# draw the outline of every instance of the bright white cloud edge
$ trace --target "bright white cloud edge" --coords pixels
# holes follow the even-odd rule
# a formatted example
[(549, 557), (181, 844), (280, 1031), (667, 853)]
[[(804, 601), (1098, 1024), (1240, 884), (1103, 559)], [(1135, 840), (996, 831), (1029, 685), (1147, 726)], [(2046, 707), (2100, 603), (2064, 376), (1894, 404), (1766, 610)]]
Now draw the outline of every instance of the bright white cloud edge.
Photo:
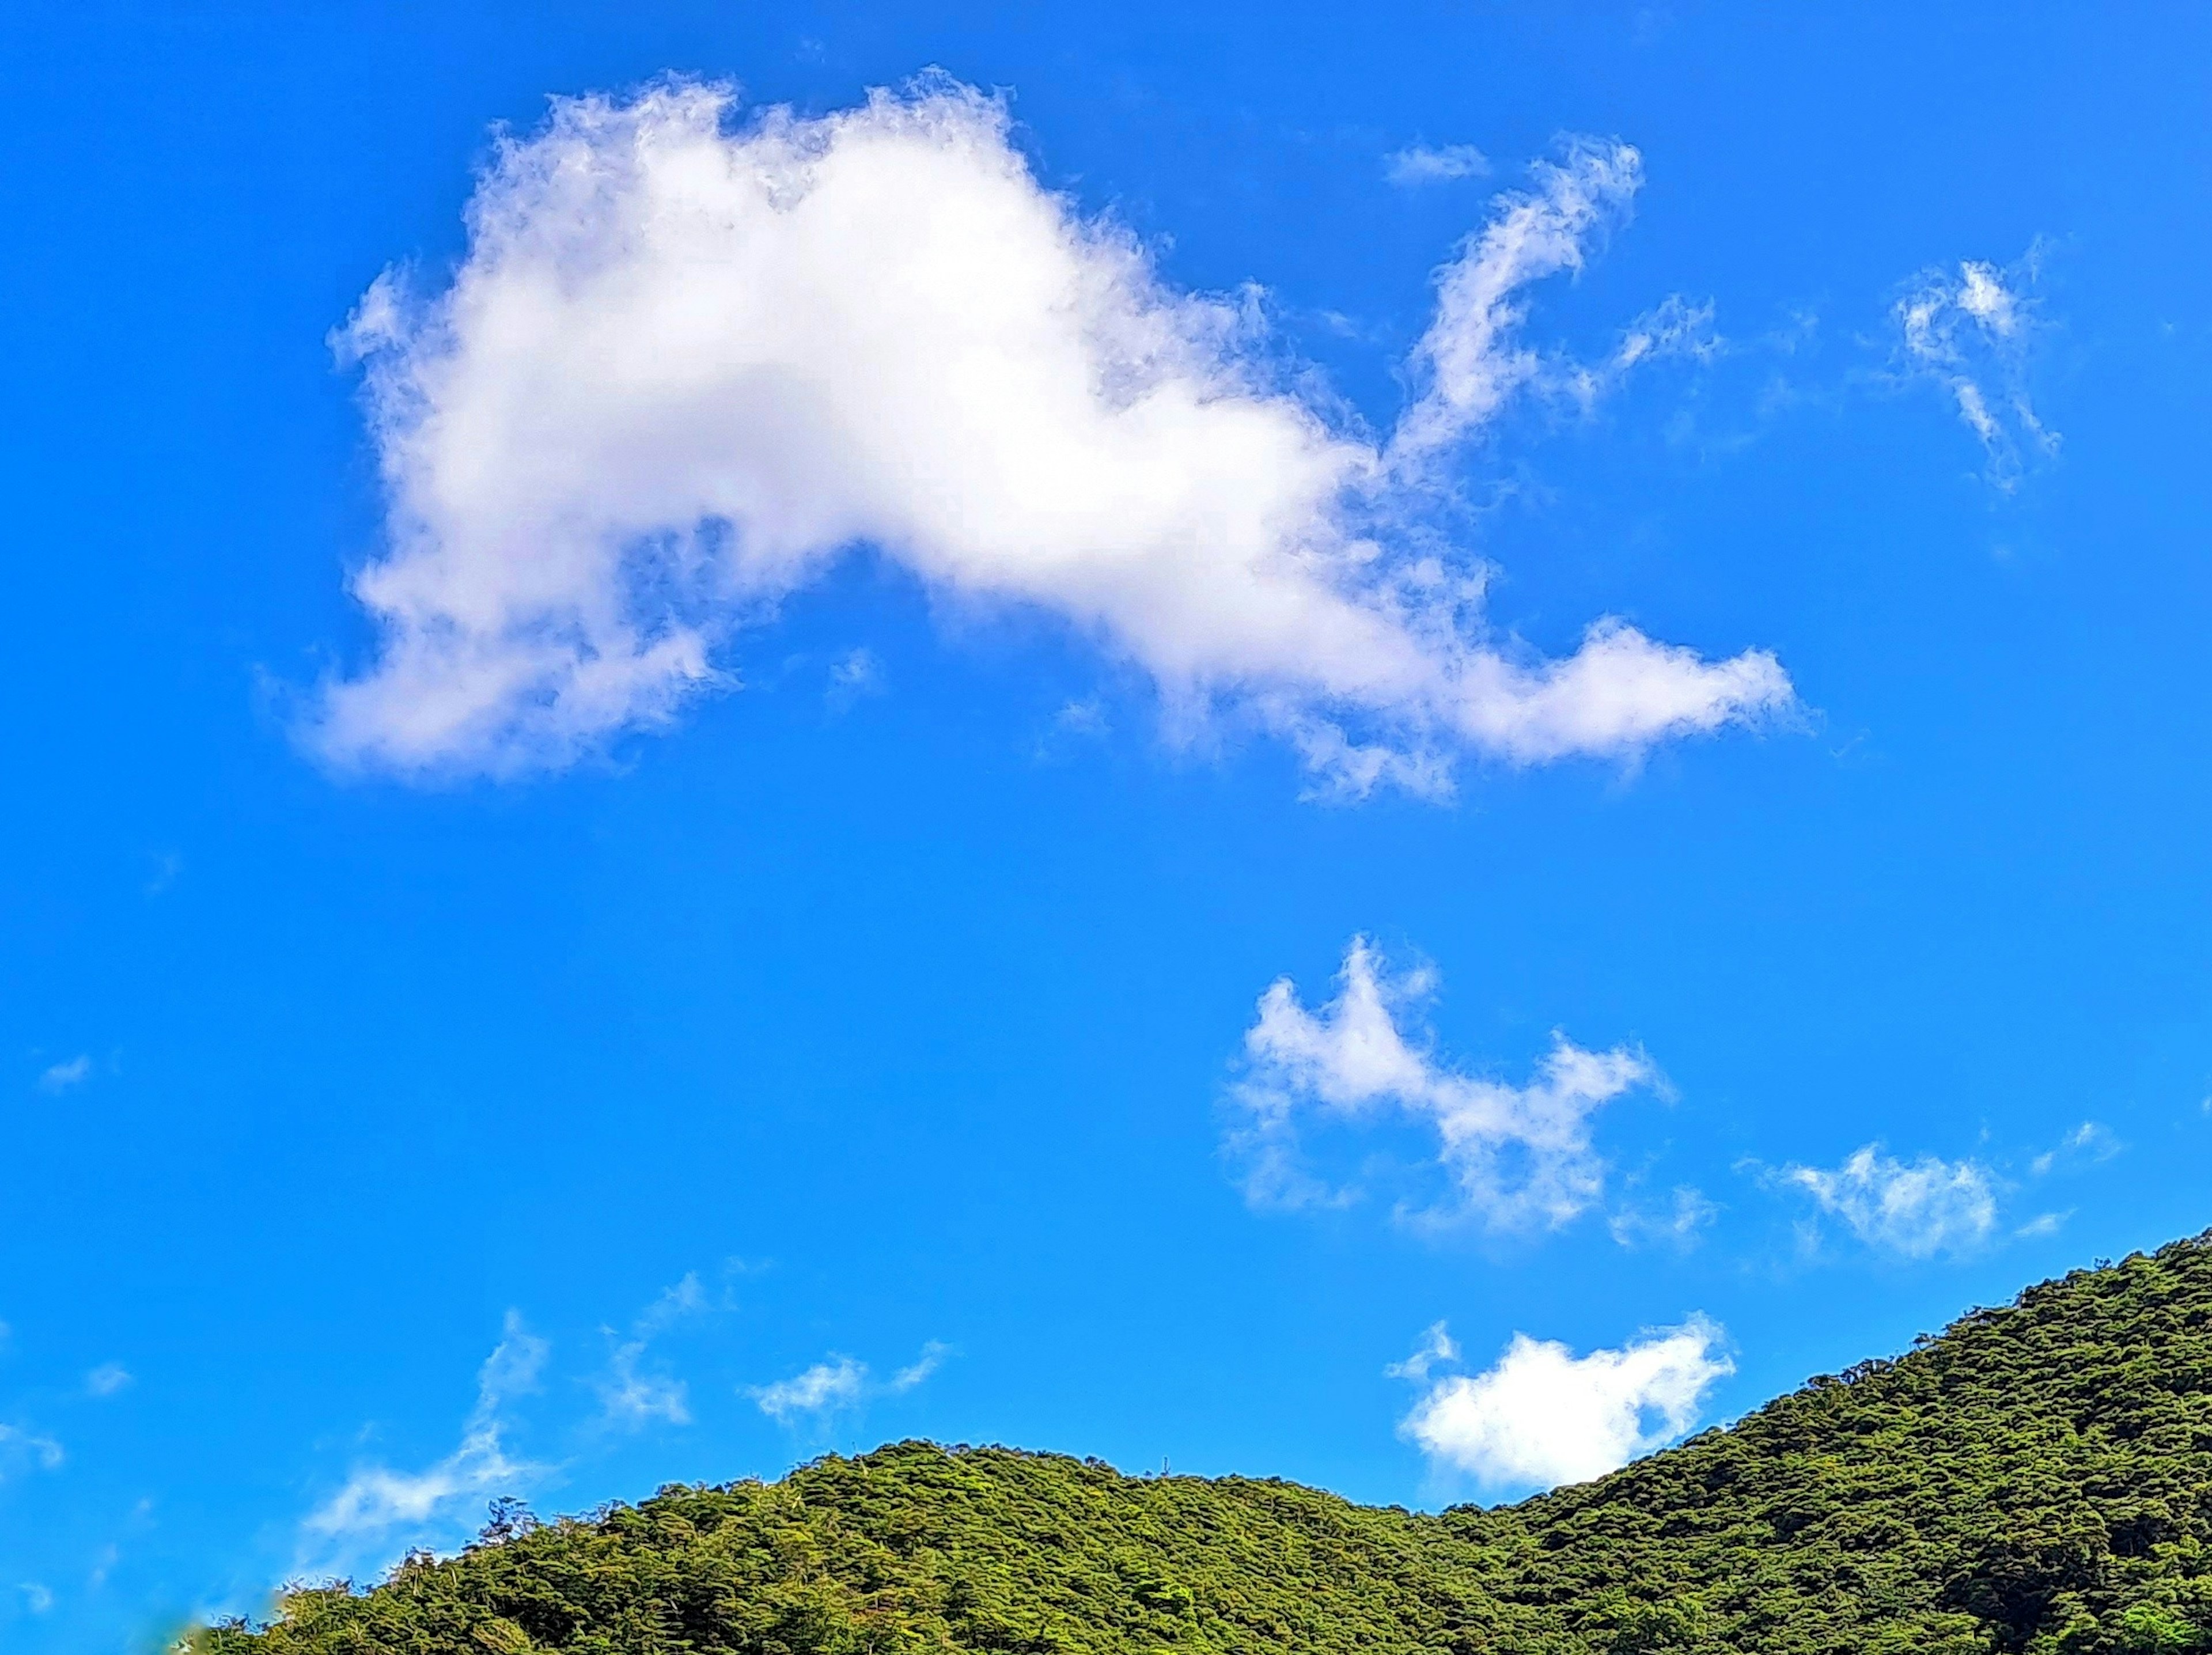
[(1430, 1329), (1414, 1356), (1390, 1371), (1424, 1387), (1400, 1430), (1435, 1463), (1499, 1488), (1549, 1488), (1600, 1476), (1681, 1436), (1693, 1426), (1710, 1388), (1734, 1372), (1721, 1328), (1700, 1315), (1678, 1326), (1650, 1330), (1618, 1348), (1599, 1348), (1578, 1358), (1566, 1344), (1516, 1333), (1496, 1364), (1477, 1374), (1433, 1372), (1460, 1354), (1443, 1323)]
[(1369, 436), (1267, 369), (1248, 306), (1174, 289), (1127, 231), (1042, 188), (1012, 142), (1003, 105), (941, 78), (817, 119), (771, 108), (740, 125), (726, 88), (671, 82), (629, 100), (558, 99), (542, 133), (501, 142), (468, 208), (469, 250), (443, 291), (418, 296), (393, 272), (376, 282), (339, 338), (365, 368), (367, 412), (388, 498), (385, 549), (351, 582), (379, 636), (372, 666), (324, 686), (306, 733), (331, 761), (415, 778), (566, 764), (625, 729), (665, 725), (697, 692), (734, 681), (717, 651), (855, 545), (871, 545), (945, 602), (1042, 611), (1150, 677), (1176, 729), (1228, 715), (1289, 739), (1326, 789), (1443, 791), (1462, 753), (1528, 764), (1576, 754), (1616, 755), (1790, 709), (1790, 681), (1763, 650), (1714, 661), (1601, 618), (1571, 656), (1546, 660), (1492, 635), (1480, 617), (1484, 569), (1420, 531), (1446, 481), (1440, 463), (1547, 368), (1519, 337), (1528, 284), (1578, 267), (1640, 184), (1640, 157), (1625, 144), (1579, 142), (1511, 193), (1439, 273), (1437, 313), (1410, 365), (1418, 392), (1388, 437)]

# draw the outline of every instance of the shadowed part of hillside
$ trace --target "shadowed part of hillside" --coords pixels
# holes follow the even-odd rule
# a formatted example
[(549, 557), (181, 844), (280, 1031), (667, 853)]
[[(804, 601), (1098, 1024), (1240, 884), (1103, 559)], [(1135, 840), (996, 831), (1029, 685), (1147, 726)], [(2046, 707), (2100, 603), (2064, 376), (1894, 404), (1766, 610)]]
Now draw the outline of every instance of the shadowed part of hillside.
[(207, 1655), (520, 1655), (538, 1650), (607, 1655), (888, 1655), (927, 1649), (1040, 1654), (1265, 1652), (2212, 1652), (2212, 1232), (2029, 1290), (2011, 1307), (1975, 1312), (1903, 1357), (1817, 1379), (1745, 1419), (1600, 1480), (1498, 1511), (1370, 1509), (1279, 1481), (1125, 1478), (1097, 1461), (911, 1442), (804, 1466), (779, 1482), (668, 1488), (642, 1504), (546, 1525), (506, 1520), (453, 1561), (410, 1560), (378, 1588), (295, 1593), (269, 1627), (224, 1626), (199, 1634)]

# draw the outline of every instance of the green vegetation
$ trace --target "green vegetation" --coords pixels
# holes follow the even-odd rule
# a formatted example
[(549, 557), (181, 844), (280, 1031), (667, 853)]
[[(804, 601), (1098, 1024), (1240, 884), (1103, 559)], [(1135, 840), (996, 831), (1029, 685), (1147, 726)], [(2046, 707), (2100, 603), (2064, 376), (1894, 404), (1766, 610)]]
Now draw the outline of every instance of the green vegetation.
[(910, 1443), (804, 1466), (777, 1483), (669, 1488), (643, 1503), (543, 1526), (502, 1511), (480, 1542), (449, 1561), (413, 1558), (376, 1589), (297, 1592), (268, 1628), (220, 1627), (200, 1635), (207, 1655), (897, 1655), (927, 1650), (1036, 1655), (1224, 1655), (1291, 1651), (1364, 1655), (1741, 1651), (2174, 1655), (2212, 1646), (2212, 1234), (2030, 1289), (2008, 1308), (1977, 1311), (1905, 1356), (1819, 1378), (1741, 1421), (1595, 1482), (1497, 1511), (1369, 1509), (1283, 1482), (1123, 1477), (1097, 1461)]

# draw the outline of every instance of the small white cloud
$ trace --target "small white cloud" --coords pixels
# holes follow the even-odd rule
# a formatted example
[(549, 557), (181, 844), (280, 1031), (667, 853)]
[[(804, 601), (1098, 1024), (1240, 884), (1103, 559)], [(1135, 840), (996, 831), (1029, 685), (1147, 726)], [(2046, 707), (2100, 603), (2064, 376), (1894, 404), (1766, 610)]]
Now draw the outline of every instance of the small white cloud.
[(1656, 743), (1787, 713), (1795, 697), (1771, 653), (1711, 659), (1601, 617), (1571, 654), (1547, 660), (1496, 636), (1483, 619), (1484, 564), (1436, 532), (1452, 500), (1447, 455), (1486, 428), (1544, 362), (1519, 337), (1530, 284), (1580, 268), (1638, 187), (1641, 161), (1627, 145), (1578, 139), (1497, 208), (1439, 273), (1435, 315), (1410, 364), (1418, 391), (1391, 435), (1378, 436), (1273, 362), (1252, 304), (1172, 288), (1133, 234), (1042, 187), (1012, 140), (1003, 104), (941, 78), (817, 118), (773, 109), (740, 125), (726, 88), (665, 82), (631, 100), (559, 99), (543, 132), (501, 143), (468, 207), (469, 248), (442, 292), (410, 296), (391, 273), (370, 288), (337, 343), (365, 368), (368, 418), (388, 496), (384, 548), (350, 581), (379, 637), (365, 671), (324, 686), (303, 733), (327, 759), (418, 778), (556, 768), (630, 730), (666, 727), (692, 697), (732, 684), (727, 650), (855, 546), (868, 545), (955, 609), (1026, 613), (1092, 644), (1152, 681), (1172, 733), (1228, 722), (1280, 736), (1339, 793), (1395, 784), (1435, 794), (1469, 754), (1528, 765), (1580, 755), (1630, 758)]
[(2063, 1212), (2049, 1212), (2039, 1214), (2015, 1229), (2014, 1235), (2021, 1238), (2040, 1238), (2056, 1234), (2072, 1214), (2069, 1209)]
[(50, 1065), (40, 1075), (37, 1084), (40, 1090), (48, 1095), (59, 1095), (83, 1083), (91, 1074), (93, 1065), (89, 1055), (80, 1055), (73, 1058)]
[(1984, 447), (1988, 480), (2004, 491), (2015, 488), (2027, 459), (2056, 455), (2061, 438), (2041, 423), (2025, 388), (2027, 351), (2034, 330), (2032, 305), (2023, 292), (2036, 278), (2040, 249), (2033, 248), (2019, 264), (2004, 270), (1981, 261), (1963, 261), (1954, 275), (1945, 269), (1923, 273), (1893, 307), (1902, 362), (1908, 374), (1933, 380), (1946, 388), (1964, 423)]
[(655, 1421), (680, 1426), (690, 1423), (687, 1386), (681, 1379), (645, 1371), (642, 1366), (652, 1342), (667, 1329), (707, 1308), (705, 1296), (695, 1272), (661, 1293), (634, 1323), (629, 1337), (615, 1344), (610, 1354), (608, 1376), (599, 1384), (605, 1423), (635, 1429)]
[(51, 1590), (41, 1583), (27, 1581), (21, 1584), (19, 1589), (22, 1592), (28, 1612), (34, 1615), (44, 1615), (53, 1607), (54, 1597)]
[(116, 1395), (133, 1383), (133, 1377), (121, 1363), (107, 1362), (94, 1367), (86, 1375), (84, 1384), (87, 1393), (95, 1397), (107, 1397)]
[(884, 693), (886, 680), (880, 660), (871, 649), (860, 646), (838, 657), (830, 666), (825, 703), (833, 712), (845, 712), (863, 698)]
[(789, 1378), (745, 1390), (763, 1412), (786, 1427), (808, 1422), (818, 1426), (836, 1414), (856, 1408), (878, 1396), (903, 1395), (928, 1380), (951, 1353), (949, 1347), (933, 1340), (926, 1343), (913, 1363), (898, 1370), (888, 1382), (875, 1383), (866, 1364), (837, 1354)]
[(930, 1341), (926, 1343), (914, 1363), (898, 1370), (885, 1389), (892, 1394), (902, 1394), (917, 1387), (933, 1375), (951, 1354), (951, 1348), (939, 1342)]
[(1417, 144), (1395, 151), (1385, 159), (1385, 178), (1392, 185), (1407, 187), (1483, 177), (1492, 172), (1491, 163), (1480, 150), (1472, 144), (1459, 143), (1439, 146)]
[(1557, 163), (1540, 163), (1534, 170), (1534, 189), (1503, 194), (1490, 224), (1467, 239), (1457, 258), (1438, 272), (1437, 314), (1413, 353), (1422, 392), (1403, 415), (1391, 443), (1391, 456), (1401, 469), (1456, 445), (1493, 420), (1514, 392), (1539, 377), (1544, 360), (1518, 338), (1526, 316), (1525, 290), (1536, 281), (1583, 267), (1594, 240), (1624, 219), (1642, 180), (1642, 156), (1630, 145), (1577, 138)]
[(1723, 344), (1715, 326), (1715, 306), (1710, 299), (1699, 305), (1675, 294), (1636, 320), (1626, 332), (1610, 365), (1617, 374), (1644, 362), (1671, 357), (1685, 356), (1705, 362), (1719, 353)]
[(752, 1389), (748, 1392), (762, 1412), (785, 1427), (810, 1417), (817, 1419), (858, 1403), (866, 1390), (868, 1371), (866, 1366), (846, 1356), (834, 1356), (789, 1378)]
[(535, 1388), (549, 1347), (525, 1328), (518, 1313), (508, 1311), (502, 1338), (480, 1369), (477, 1398), (455, 1451), (426, 1469), (409, 1474), (377, 1464), (357, 1469), (341, 1490), (305, 1520), (308, 1533), (343, 1545), (376, 1542), (397, 1530), (418, 1528), (447, 1513), (457, 1502), (519, 1483), (540, 1474), (542, 1468), (509, 1459), (504, 1445), (506, 1403)]
[(1407, 1379), (1418, 1383), (1425, 1382), (1432, 1367), (1439, 1364), (1457, 1362), (1461, 1351), (1449, 1334), (1447, 1323), (1440, 1320), (1425, 1330), (1416, 1350), (1403, 1361), (1388, 1366), (1384, 1371), (1388, 1377)]
[(1996, 1226), (1997, 1206), (1993, 1174), (1973, 1160), (1947, 1161), (1931, 1155), (1907, 1163), (1881, 1154), (1880, 1145), (1868, 1144), (1851, 1154), (1839, 1167), (1826, 1170), (1798, 1165), (1783, 1169), (1783, 1181), (1809, 1194), (1821, 1209), (1843, 1221), (1864, 1244), (1914, 1259), (1966, 1249), (1985, 1241)]
[(2085, 1122), (2064, 1136), (2056, 1147), (2034, 1157), (2029, 1164), (2031, 1175), (2040, 1177), (2064, 1166), (2100, 1164), (2120, 1153), (2124, 1146), (2100, 1123)]
[(52, 1470), (58, 1469), (65, 1458), (62, 1445), (52, 1437), (19, 1427), (0, 1424), (0, 1482), (21, 1469), (32, 1469)]
[(1664, 1205), (1623, 1208), (1608, 1220), (1608, 1230), (1618, 1244), (1632, 1248), (1655, 1243), (1685, 1250), (1696, 1246), (1703, 1232), (1717, 1217), (1720, 1208), (1693, 1186), (1676, 1186)]
[(1498, 1229), (1557, 1227), (1592, 1207), (1602, 1196), (1605, 1167), (1591, 1143), (1590, 1120), (1598, 1108), (1630, 1091), (1657, 1083), (1657, 1070), (1643, 1053), (1626, 1047), (1589, 1052), (1559, 1035), (1532, 1080), (1522, 1086), (1462, 1074), (1437, 1059), (1425, 1039), (1401, 1026), (1435, 991), (1435, 973), (1419, 970), (1393, 977), (1379, 950), (1357, 936), (1347, 949), (1334, 1000), (1309, 1012), (1287, 977), (1273, 983), (1259, 1001), (1257, 1020), (1244, 1036), (1248, 1073), (1231, 1092), (1243, 1115), (1231, 1144), (1248, 1162), (1248, 1190), (1255, 1200), (1297, 1206), (1342, 1198), (1303, 1171), (1297, 1152), (1297, 1125), (1312, 1113), (1354, 1121), (1387, 1105), (1430, 1123), (1437, 1135), (1437, 1161), (1455, 1188), (1452, 1202), (1420, 1215), (1435, 1222), (1465, 1216)]
[[(1652, 1330), (1618, 1349), (1600, 1349), (1577, 1358), (1566, 1345), (1516, 1334), (1498, 1363), (1480, 1374), (1436, 1378), (1401, 1425), (1401, 1432), (1433, 1459), (1496, 1487), (1550, 1487), (1600, 1476), (1686, 1433), (1694, 1424), (1706, 1392), (1735, 1369), (1718, 1326), (1700, 1316), (1678, 1327)], [(1440, 1323), (1404, 1372), (1427, 1384), (1430, 1363), (1450, 1353)]]

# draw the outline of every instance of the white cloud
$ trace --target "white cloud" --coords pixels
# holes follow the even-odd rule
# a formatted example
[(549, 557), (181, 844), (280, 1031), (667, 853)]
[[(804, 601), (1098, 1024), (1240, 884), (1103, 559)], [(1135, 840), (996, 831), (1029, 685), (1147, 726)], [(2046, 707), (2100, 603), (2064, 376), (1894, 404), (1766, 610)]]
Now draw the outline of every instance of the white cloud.
[(2034, 1157), (2030, 1163), (2030, 1175), (2041, 1177), (2063, 1166), (2100, 1164), (2120, 1153), (2124, 1146), (2101, 1123), (2087, 1120), (2065, 1135), (2055, 1147)]
[(821, 1417), (857, 1403), (866, 1391), (868, 1367), (848, 1356), (834, 1356), (789, 1378), (752, 1389), (750, 1393), (763, 1413), (787, 1427), (808, 1416)]
[(1789, 679), (1764, 651), (1711, 661), (1605, 618), (1565, 659), (1539, 659), (1483, 624), (1480, 562), (1437, 550), (1437, 465), (1538, 371), (1518, 334), (1528, 284), (1578, 265), (1636, 189), (1641, 163), (1626, 146), (1583, 142), (1537, 173), (1439, 273), (1437, 314), (1414, 355), (1419, 393), (1387, 441), (1276, 381), (1249, 305), (1174, 289), (1128, 232), (1041, 188), (1012, 143), (1002, 105), (942, 79), (815, 119), (771, 109), (739, 126), (726, 89), (671, 82), (629, 100), (559, 100), (543, 134), (501, 144), (468, 209), (469, 250), (445, 290), (418, 298), (390, 272), (362, 300), (341, 342), (366, 364), (368, 413), (388, 496), (386, 546), (351, 582), (380, 635), (373, 666), (325, 687), (308, 733), (330, 760), (418, 777), (561, 765), (626, 729), (665, 725), (691, 696), (734, 682), (725, 647), (854, 545), (869, 545), (949, 604), (1041, 613), (1150, 676), (1176, 730), (1221, 715), (1279, 733), (1335, 788), (1447, 786), (1451, 758), (1468, 751), (1522, 764), (1578, 754), (1619, 755), (1790, 708)]
[[(1686, 1433), (1694, 1423), (1706, 1391), (1735, 1367), (1723, 1348), (1723, 1330), (1700, 1316), (1680, 1326), (1650, 1331), (1618, 1349), (1599, 1349), (1578, 1358), (1564, 1344), (1516, 1334), (1498, 1363), (1480, 1374), (1445, 1376), (1432, 1382), (1401, 1424), (1401, 1432), (1432, 1458), (1495, 1486), (1552, 1486), (1595, 1478)], [(1431, 1331), (1422, 1349), (1453, 1354), (1440, 1324)], [(1430, 1357), (1395, 1370), (1427, 1384)]]
[(121, 1363), (110, 1361), (95, 1366), (86, 1374), (84, 1384), (88, 1395), (97, 1397), (107, 1397), (116, 1395), (133, 1383), (133, 1377)]
[(951, 1348), (939, 1342), (927, 1342), (915, 1362), (897, 1371), (885, 1389), (894, 1394), (902, 1394), (915, 1388), (933, 1376), (951, 1354)]
[(0, 1424), (0, 1482), (22, 1469), (58, 1469), (64, 1462), (64, 1453), (61, 1443), (51, 1437), (19, 1427)]
[(1490, 161), (1473, 144), (1460, 143), (1438, 146), (1418, 144), (1397, 150), (1385, 159), (1385, 176), (1391, 184), (1407, 187), (1486, 176), (1492, 169)]
[(1986, 476), (2001, 490), (2015, 488), (2027, 456), (2053, 456), (2061, 441), (2037, 417), (2025, 387), (2026, 356), (2034, 327), (2031, 304), (2021, 290), (2036, 278), (2039, 249), (2033, 248), (2019, 264), (2005, 271), (1982, 261), (1963, 261), (1954, 276), (1948, 269), (1923, 272), (1893, 307), (1904, 363), (1910, 373), (1936, 380), (1948, 390), (1963, 422), (1982, 444), (1986, 458)]
[(652, 1341), (675, 1323), (707, 1308), (705, 1297), (696, 1274), (689, 1274), (663, 1293), (633, 1323), (629, 1337), (615, 1344), (610, 1354), (608, 1375), (599, 1385), (605, 1422), (635, 1429), (657, 1421), (674, 1426), (690, 1423), (687, 1386), (682, 1380), (641, 1369)]
[(1525, 290), (1536, 281), (1582, 268), (1594, 239), (1623, 219), (1643, 177), (1640, 153), (1629, 145), (1577, 139), (1559, 162), (1537, 164), (1534, 190), (1503, 194), (1491, 222), (1466, 240), (1457, 258), (1439, 272), (1437, 313), (1413, 356), (1422, 393), (1404, 414), (1391, 444), (1391, 455), (1401, 466), (1460, 442), (1493, 420), (1513, 392), (1540, 375), (1544, 359), (1518, 337), (1526, 316)]
[(1608, 1228), (1614, 1240), (1622, 1246), (1632, 1248), (1655, 1242), (1684, 1250), (1696, 1246), (1702, 1232), (1717, 1217), (1720, 1208), (1693, 1186), (1675, 1186), (1664, 1206), (1625, 1207), (1608, 1218)]
[(1783, 1170), (1783, 1181), (1807, 1191), (1821, 1208), (1841, 1220), (1865, 1244), (1915, 1259), (1971, 1247), (1987, 1238), (1996, 1222), (1996, 1200), (1993, 1174), (1973, 1160), (1948, 1161), (1931, 1155), (1907, 1163), (1883, 1155), (1878, 1144), (1868, 1144), (1832, 1171), (1796, 1165)]
[(33, 1615), (43, 1615), (51, 1610), (54, 1603), (54, 1596), (52, 1591), (41, 1582), (27, 1581), (20, 1583), (19, 1589), (24, 1595), (27, 1609)]
[(92, 1068), (92, 1061), (88, 1055), (80, 1055), (73, 1058), (50, 1065), (40, 1074), (37, 1084), (40, 1091), (49, 1095), (58, 1095), (81, 1084), (89, 1077)]
[(1389, 1105), (1434, 1126), (1438, 1161), (1456, 1188), (1453, 1202), (1423, 1215), (1434, 1220), (1468, 1215), (1497, 1228), (1557, 1227), (1589, 1208), (1602, 1195), (1605, 1169), (1590, 1141), (1590, 1118), (1604, 1103), (1659, 1079), (1648, 1057), (1629, 1048), (1589, 1052), (1559, 1035), (1532, 1080), (1522, 1087), (1463, 1074), (1441, 1062), (1424, 1041), (1408, 1038), (1401, 1021), (1434, 994), (1436, 975), (1424, 969), (1393, 977), (1382, 954), (1364, 938), (1354, 938), (1346, 952), (1335, 999), (1309, 1012), (1288, 977), (1273, 983), (1259, 1001), (1257, 1020), (1244, 1036), (1249, 1072), (1233, 1091), (1246, 1116), (1231, 1141), (1250, 1164), (1248, 1188), (1255, 1199), (1295, 1205), (1342, 1198), (1304, 1172), (1298, 1162), (1297, 1129), (1302, 1117), (1316, 1110), (1340, 1119), (1358, 1119)]
[(1449, 1335), (1448, 1323), (1441, 1319), (1425, 1331), (1420, 1345), (1404, 1361), (1389, 1366), (1384, 1371), (1388, 1377), (1403, 1378), (1418, 1383), (1425, 1382), (1432, 1368), (1440, 1364), (1457, 1362), (1460, 1355), (1459, 1348)]
[(933, 1340), (925, 1344), (915, 1362), (898, 1370), (888, 1382), (875, 1383), (867, 1364), (836, 1354), (789, 1378), (745, 1390), (763, 1412), (786, 1427), (808, 1421), (818, 1425), (837, 1413), (857, 1407), (873, 1397), (903, 1394), (918, 1387), (935, 1373), (951, 1353), (950, 1347)]
[(1688, 356), (1700, 362), (1710, 361), (1723, 347), (1715, 324), (1715, 306), (1711, 301), (1694, 304), (1680, 295), (1672, 295), (1652, 310), (1638, 318), (1625, 332), (1610, 366), (1615, 373), (1622, 373), (1642, 363), (1672, 356)]
[(544, 1341), (528, 1333), (516, 1312), (508, 1312), (502, 1338), (480, 1369), (477, 1400), (454, 1451), (427, 1469), (409, 1474), (377, 1464), (357, 1469), (342, 1489), (307, 1519), (305, 1528), (312, 1534), (343, 1543), (374, 1541), (396, 1530), (421, 1526), (442, 1515), (457, 1502), (516, 1484), (538, 1474), (540, 1468), (509, 1459), (504, 1445), (504, 1406), (514, 1396), (535, 1389), (548, 1348)]

